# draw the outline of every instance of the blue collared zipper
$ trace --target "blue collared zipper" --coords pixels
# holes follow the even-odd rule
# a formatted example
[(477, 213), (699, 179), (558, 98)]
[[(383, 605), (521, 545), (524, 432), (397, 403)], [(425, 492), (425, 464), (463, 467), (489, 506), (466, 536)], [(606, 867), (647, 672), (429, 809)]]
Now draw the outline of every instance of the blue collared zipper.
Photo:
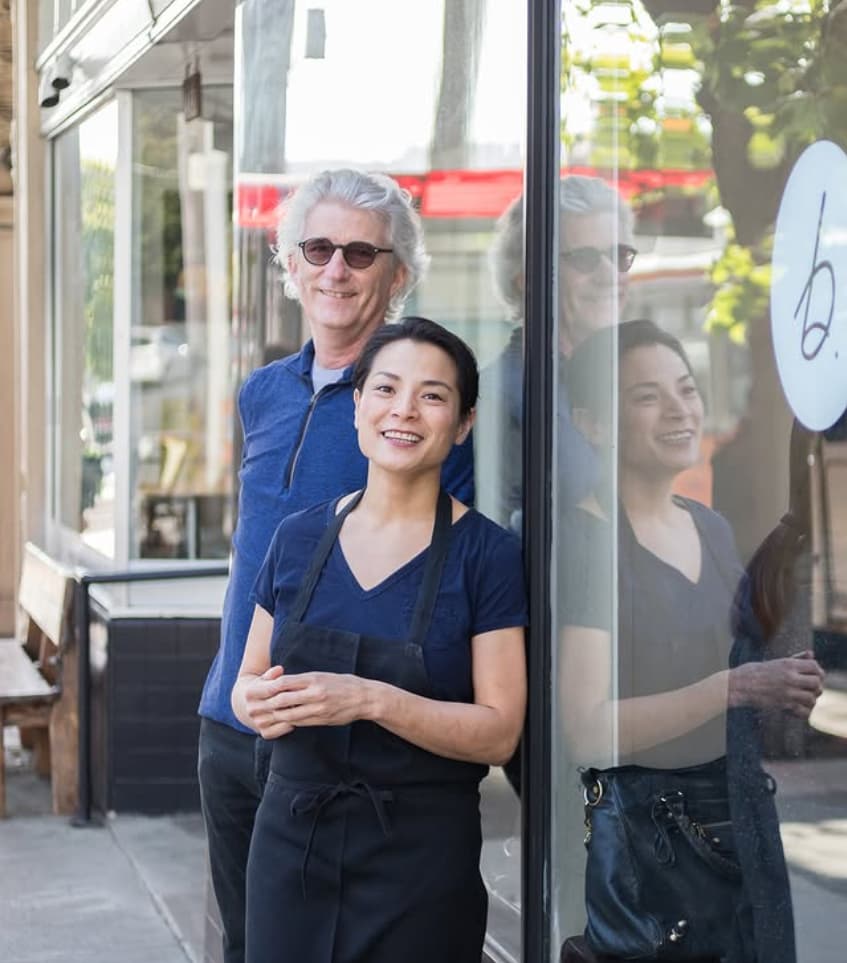
[(293, 476), (305, 439), (308, 428), (319, 397), (328, 390), (336, 386), (339, 382), (335, 382), (324, 386), (317, 392), (312, 395), (306, 415), (303, 421), (297, 444), (286, 475), (286, 489), (291, 487)]

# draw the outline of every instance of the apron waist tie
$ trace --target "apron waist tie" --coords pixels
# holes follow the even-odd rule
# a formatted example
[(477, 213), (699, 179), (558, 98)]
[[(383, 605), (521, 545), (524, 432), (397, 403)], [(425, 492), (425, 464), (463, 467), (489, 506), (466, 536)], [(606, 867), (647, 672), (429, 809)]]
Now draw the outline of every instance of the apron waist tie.
[(304, 853), (301, 871), (301, 881), (304, 900), (306, 896), (307, 868), (319, 820), (325, 808), (337, 799), (345, 795), (354, 795), (371, 801), (382, 831), (386, 837), (391, 833), (385, 803), (393, 801), (395, 795), (389, 790), (376, 790), (363, 780), (350, 783), (341, 782), (337, 784), (324, 786), (318, 789), (302, 790), (291, 801), (290, 812), (293, 816), (314, 813), (310, 830)]

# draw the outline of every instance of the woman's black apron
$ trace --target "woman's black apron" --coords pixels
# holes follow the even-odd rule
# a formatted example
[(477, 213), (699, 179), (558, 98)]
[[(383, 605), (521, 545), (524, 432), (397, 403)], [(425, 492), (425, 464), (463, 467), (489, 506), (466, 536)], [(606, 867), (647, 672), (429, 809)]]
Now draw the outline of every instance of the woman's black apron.
[[(479, 869), (481, 838), (478, 785), (487, 767), (443, 758), (419, 748), (372, 722), (358, 721), (348, 726), (300, 727), (273, 743), (269, 777), (253, 833), (248, 870), (246, 963), (480, 963), (488, 902)], [(450, 497), (440, 492), (433, 535), (407, 640), (388, 640), (305, 624), (302, 620), (346, 515), (358, 504), (361, 494), (331, 521), (318, 544), (288, 619), (271, 641), (271, 663), (284, 665), (286, 673), (320, 671), (352, 674), (388, 683), (425, 697), (431, 694), (422, 648), (431, 620), (452, 530)]]

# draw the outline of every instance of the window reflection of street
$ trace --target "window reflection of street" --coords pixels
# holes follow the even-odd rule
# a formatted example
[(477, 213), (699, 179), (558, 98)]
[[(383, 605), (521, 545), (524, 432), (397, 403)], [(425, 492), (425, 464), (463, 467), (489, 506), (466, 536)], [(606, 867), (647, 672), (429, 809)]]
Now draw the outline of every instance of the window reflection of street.
[(485, 868), (484, 878), (489, 898), (489, 924), (487, 941), (490, 949), (499, 950), (502, 959), (520, 959), (520, 933), (514, 922), (521, 912), (521, 822), (520, 811), (515, 804), (515, 795), (501, 768), (491, 771), (485, 782), (485, 789), (481, 798), (483, 837), (482, 863)]
[[(767, 767), (778, 783), (777, 799), (781, 823), (781, 833), (790, 875), (797, 931), (798, 959), (801, 963), (841, 963), (844, 958), (843, 934), (837, 922), (843, 915), (847, 884), (847, 794), (847, 760), (836, 758), (817, 758), (791, 761), (771, 761)], [(839, 691), (841, 706), (847, 706), (847, 691)], [(844, 732), (847, 736), (847, 716), (843, 716)]]
[[(585, 4), (563, 4), (562, 163), (617, 170), (611, 182), (634, 208), (636, 258), (623, 319), (647, 317), (682, 340), (706, 403), (702, 457), (676, 490), (705, 503), (728, 519), (743, 562), (748, 562), (785, 512), (801, 534), (778, 596), (792, 603), (761, 653), (767, 660), (812, 650), (828, 674), (810, 725), (773, 710), (762, 717), (763, 767), (775, 775), (782, 836), (791, 875), (799, 963), (841, 963), (844, 959), (844, 896), (847, 891), (847, 487), (847, 443), (819, 439), (788, 472), (792, 414), (806, 424), (778, 379), (770, 324), (781, 308), (770, 297), (772, 266), (777, 275), (774, 223), (793, 165), (810, 144), (845, 145), (844, 113), (834, 108), (843, 95), (844, 5), (828, 1), (810, 8), (761, 2), (728, 5), (592, 0)], [(837, 190), (806, 175), (800, 208), (808, 220), (803, 257), (787, 261), (797, 269), (790, 295), (782, 299), (804, 389), (817, 404), (827, 393), (819, 375), (809, 375), (815, 355), (821, 361), (838, 349), (835, 281), (841, 263), (834, 235), (844, 227), (844, 214), (835, 212)], [(558, 845), (553, 879), (562, 937), (582, 929), (581, 843), (568, 760), (558, 759), (556, 772)], [(773, 572), (790, 557), (766, 551), (766, 570)], [(649, 172), (657, 175), (653, 186), (638, 181)], [(786, 937), (784, 959), (794, 958)]]
[(787, 859), (792, 869), (812, 877), (817, 884), (847, 895), (847, 789), (847, 760), (840, 758), (826, 758), (847, 741), (847, 670), (831, 670), (827, 675), (825, 689), (810, 717), (810, 727), (823, 736), (818, 738), (826, 755), (822, 758), (772, 762), (769, 767), (779, 785), (779, 806), (782, 818), (781, 831)]
[(133, 237), (135, 263), (129, 368), (131, 424), (132, 555), (143, 558), (224, 558), (228, 550), (231, 442), (230, 405), (229, 264), (227, 227), (231, 214), (228, 190), (232, 120), (231, 90), (206, 85), (204, 89), (204, 115), (187, 122), (179, 113), (181, 94), (178, 89), (145, 90), (134, 96), (133, 184), (137, 198)]
[(61, 360), (57, 381), (55, 472), (57, 518), (61, 524), (79, 535), (84, 543), (109, 558), (115, 555), (115, 483), (113, 463), (113, 405), (114, 401), (113, 332), (114, 227), (117, 150), (117, 109), (113, 101), (85, 119), (82, 123), (56, 139), (56, 194), (63, 199), (62, 216), (58, 222), (55, 255), (61, 268), (56, 292), (55, 347)]
[[(847, 818), (835, 818), (806, 824), (788, 820), (782, 822), (782, 835), (788, 861), (792, 868), (805, 871), (818, 878), (822, 885), (831, 884), (837, 880), (842, 882), (837, 891), (847, 893)], [(842, 809), (845, 801), (842, 796), (841, 804)]]

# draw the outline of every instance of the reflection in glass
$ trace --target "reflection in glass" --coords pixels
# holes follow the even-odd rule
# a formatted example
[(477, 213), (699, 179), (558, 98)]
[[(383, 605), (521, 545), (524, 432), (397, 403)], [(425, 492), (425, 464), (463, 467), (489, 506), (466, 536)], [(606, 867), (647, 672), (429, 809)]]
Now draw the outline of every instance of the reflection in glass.
[(137, 557), (209, 558), (226, 556), (228, 550), (231, 447), (231, 395), (229, 345), (229, 226), (231, 221), (229, 151), (232, 138), (231, 94), (224, 88), (204, 89), (204, 117), (184, 120), (180, 90), (148, 91), (135, 95), (133, 106), (133, 195), (134, 199), (132, 323), (130, 332), (131, 430), (131, 480), (135, 519), (131, 542)]
[[(763, 764), (780, 785), (776, 798), (791, 882), (799, 961), (841, 961), (845, 934), (838, 902), (847, 856), (830, 798), (844, 789), (843, 726), (834, 722), (845, 658), (845, 623), (839, 614), (837, 575), (844, 556), (842, 494), (836, 494), (841, 445), (837, 432), (800, 442), (774, 366), (769, 311), (773, 225), (787, 176), (804, 146), (820, 138), (847, 145), (843, 111), (835, 107), (844, 90), (836, 64), (846, 51), (829, 2), (808, 8), (758, 2), (737, 7), (621, 1), (563, 5), (562, 166), (606, 178), (633, 207), (635, 258), (620, 319), (648, 318), (681, 340), (704, 404), (700, 457), (674, 481), (673, 492), (724, 515), (749, 575), (778, 572), (765, 596), (780, 614), (770, 630), (754, 592), (739, 592), (727, 640), (734, 662), (764, 658), (766, 668), (799, 652), (813, 652), (829, 673), (810, 722), (775, 708), (751, 707), (729, 716), (728, 759), (747, 759), (751, 767)], [(566, 699), (579, 682), (569, 673), (557, 638), (558, 686), (555, 818), (558, 940), (581, 931), (584, 921), (582, 824), (576, 763), (594, 731)], [(626, 552), (642, 552), (641, 537), (617, 506), (624, 494), (615, 476), (626, 444), (612, 349), (595, 374), (606, 392), (611, 436), (621, 447), (608, 461), (609, 528), (590, 539), (604, 575), (597, 591), (610, 628), (606, 691), (632, 682), (624, 635)], [(758, 878), (772, 905), (755, 907), (759, 959), (795, 960), (790, 911), (773, 914), (784, 894), (778, 861)], [(606, 720), (605, 759), (620, 761), (633, 734), (614, 699)], [(560, 504), (557, 590), (561, 589), (586, 556), (567, 544), (566, 505)], [(733, 723), (747, 713), (762, 735), (751, 757), (744, 728)], [(806, 676), (814, 661), (807, 657), (789, 667)], [(832, 935), (826, 936), (812, 922), (826, 914)], [(559, 610), (560, 628), (576, 615)], [(557, 412), (566, 433), (567, 415)]]
[[(603, 484), (562, 519), (564, 559), (559, 600), (562, 718), (572, 760), (591, 767), (624, 766), (588, 778), (597, 802), (588, 809), (587, 938), (597, 952), (631, 958), (644, 935), (627, 922), (641, 913), (657, 920), (660, 940), (687, 943), (697, 958), (790, 959), (793, 952), (792, 913), (770, 777), (761, 769), (760, 711), (777, 709), (807, 720), (820, 692), (822, 673), (809, 648), (785, 658), (764, 658), (763, 646), (783, 625), (793, 587), (792, 557), (778, 550), (800, 541), (782, 538), (787, 520), (768, 539), (743, 577), (727, 521), (695, 500), (673, 494), (675, 479), (699, 458), (704, 409), (689, 360), (679, 342), (648, 321), (632, 321), (591, 336), (573, 354), (570, 385), (574, 420), (606, 461), (604, 475), (608, 475), (614, 446), (617, 468), (616, 499)], [(638, 800), (630, 811), (631, 824), (653, 825), (665, 848), (646, 853), (636, 871), (655, 881), (637, 894), (597, 873), (598, 868), (633, 859), (622, 839), (598, 831), (623, 793), (632, 791)], [(704, 828), (709, 853), (734, 869), (735, 882), (704, 874), (699, 906), (682, 897), (702, 865), (677, 859), (676, 846), (687, 847), (681, 816)], [(612, 434), (607, 382), (618, 361), (618, 434)], [(617, 502), (617, 567), (610, 570), (605, 546)], [(602, 586), (617, 582), (616, 635), (612, 631)], [(679, 882), (663, 893), (658, 882), (675, 865)], [(608, 912), (620, 897), (621, 913)], [(579, 565), (566, 556), (577, 550)]]
[(117, 157), (117, 106), (114, 101), (56, 140), (55, 188), (58, 199), (55, 233), (59, 266), (55, 338), (62, 362), (57, 366), (56, 400), (57, 448), (57, 515), (62, 524), (81, 534), (87, 544), (108, 557), (114, 557), (114, 516), (115, 482), (113, 462), (113, 286), (114, 264), (115, 173)]
[[(576, 346), (594, 331), (615, 324), (626, 301), (629, 285), (628, 275), (638, 252), (632, 243), (632, 218), (630, 209), (617, 192), (598, 176), (566, 175), (558, 186), (559, 217), (558, 352), (559, 382), (557, 448), (559, 498), (563, 504), (574, 505), (591, 490), (596, 479), (595, 456), (582, 435), (572, 428), (563, 367)], [(484, 397), (503, 397), (500, 421), (489, 428), (499, 466), (495, 479), (492, 517), (520, 532), (522, 466), (515, 454), (522, 450), (523, 418), (522, 379), (524, 278), (523, 198), (517, 198), (500, 219), (490, 258), (499, 295), (517, 323), (505, 348), (482, 375), (480, 417), (486, 418)]]

